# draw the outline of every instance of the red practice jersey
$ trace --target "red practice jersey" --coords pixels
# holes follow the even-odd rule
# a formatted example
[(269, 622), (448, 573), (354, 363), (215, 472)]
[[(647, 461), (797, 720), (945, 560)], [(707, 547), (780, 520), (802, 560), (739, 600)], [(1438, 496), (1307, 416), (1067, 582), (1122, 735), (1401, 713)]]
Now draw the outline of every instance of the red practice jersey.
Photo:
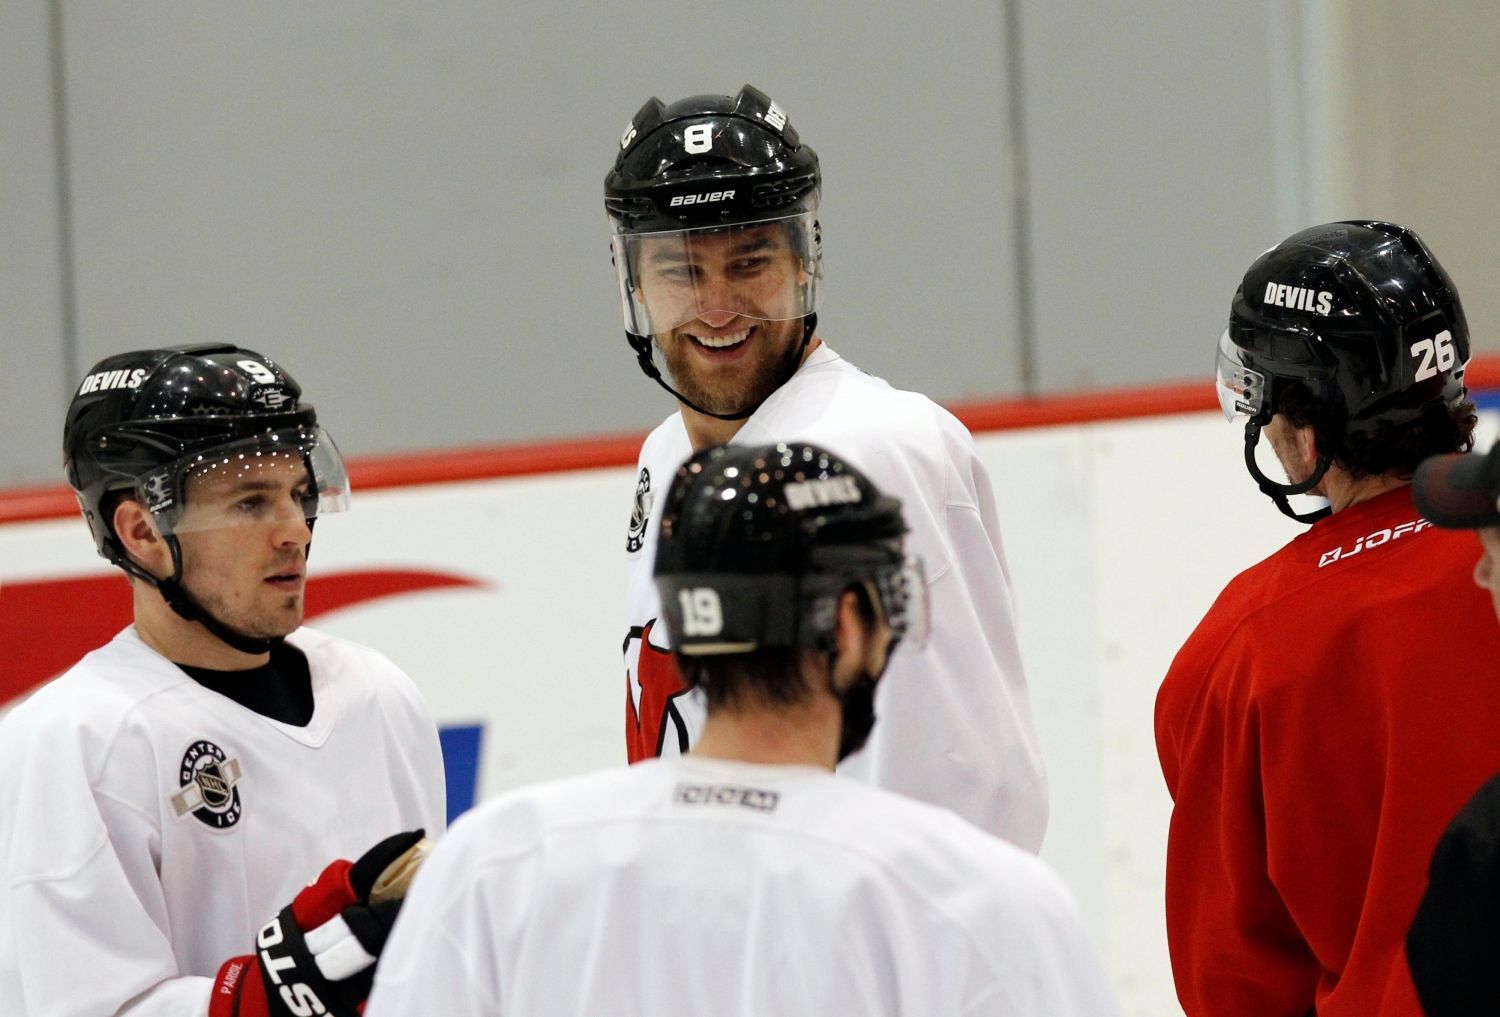
[(1155, 729), (1164, 777), (1174, 801), (1167, 856), (1167, 929), (1177, 991), (1187, 1014), (1223, 1017), (1317, 1014), (1321, 1017), (1420, 1014), (1401, 950), (1438, 836), (1470, 795), (1500, 767), (1500, 630), (1489, 598), (1470, 578), (1481, 549), (1472, 533), (1437, 530), (1420, 517), (1405, 486), (1327, 517), (1229, 584), (1179, 652), (1157, 696)]

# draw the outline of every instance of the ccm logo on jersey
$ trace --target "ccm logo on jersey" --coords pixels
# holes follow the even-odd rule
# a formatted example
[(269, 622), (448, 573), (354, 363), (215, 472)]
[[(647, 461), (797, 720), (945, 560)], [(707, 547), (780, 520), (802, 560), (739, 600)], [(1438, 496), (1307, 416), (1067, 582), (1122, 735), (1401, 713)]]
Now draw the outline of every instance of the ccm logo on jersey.
[(862, 498), (861, 490), (852, 478), (847, 476), (835, 476), (785, 484), (784, 491), (788, 506), (795, 511), (829, 505), (858, 503)]
[(669, 207), (674, 207), (723, 201), (733, 198), (736, 192), (732, 190), (674, 196), (669, 203)]
[(141, 384), (146, 374), (145, 368), (124, 369), (101, 372), (89, 375), (83, 382), (78, 391), (79, 395), (122, 388), (135, 388)]
[(1359, 538), (1355, 542), (1350, 548), (1335, 548), (1322, 554), (1318, 568), (1355, 556), (1366, 549), (1378, 547), (1412, 533), (1417, 533), (1432, 526), (1428, 520), (1419, 517), (1415, 520), (1403, 523), (1393, 528), (1384, 528)]
[(279, 915), (261, 929), (256, 939), (262, 967), (274, 984), (279, 987), (279, 994), (286, 1007), (297, 1017), (312, 1017), (328, 1013), (327, 1008), (311, 987), (300, 981), (289, 981), (283, 984), (282, 972), (288, 969), (296, 969), (297, 960), (288, 954), (278, 957), (271, 954), (271, 948), (279, 946), (286, 940)]
[(690, 805), (700, 805), (704, 804), (742, 807), (764, 812), (774, 811), (780, 798), (778, 792), (727, 785), (678, 784), (675, 788), (674, 799), (677, 804)]
[(1306, 288), (1285, 285), (1272, 282), (1267, 284), (1263, 299), (1264, 303), (1326, 315), (1332, 312), (1332, 293), (1328, 291), (1316, 291)]

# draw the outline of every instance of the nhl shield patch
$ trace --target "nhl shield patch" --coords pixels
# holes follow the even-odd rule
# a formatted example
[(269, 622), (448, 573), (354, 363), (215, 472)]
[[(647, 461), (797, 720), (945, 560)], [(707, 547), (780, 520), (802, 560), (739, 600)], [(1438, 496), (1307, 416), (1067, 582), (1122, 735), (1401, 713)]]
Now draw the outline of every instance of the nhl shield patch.
[(241, 797), (237, 786), (243, 778), (238, 758), (228, 757), (218, 745), (206, 740), (199, 740), (192, 743), (184, 754), (179, 770), (179, 789), (169, 797), (175, 815), (179, 820), (190, 814), (204, 824), (216, 829), (228, 829), (239, 821), (242, 811)]
[(641, 467), (633, 502), (626, 543), (627, 553), (633, 554), (640, 551), (644, 542), (653, 501), (650, 474), (647, 468)]

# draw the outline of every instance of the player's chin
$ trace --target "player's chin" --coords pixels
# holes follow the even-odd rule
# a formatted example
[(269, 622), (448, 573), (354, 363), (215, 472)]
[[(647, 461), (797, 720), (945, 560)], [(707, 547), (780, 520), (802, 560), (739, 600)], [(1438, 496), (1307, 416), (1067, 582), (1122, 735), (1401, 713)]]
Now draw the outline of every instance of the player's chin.
[(300, 627), (304, 619), (305, 609), (301, 596), (290, 597), (267, 617), (263, 618), (260, 627), (264, 633), (260, 638), (278, 638), (286, 636)]

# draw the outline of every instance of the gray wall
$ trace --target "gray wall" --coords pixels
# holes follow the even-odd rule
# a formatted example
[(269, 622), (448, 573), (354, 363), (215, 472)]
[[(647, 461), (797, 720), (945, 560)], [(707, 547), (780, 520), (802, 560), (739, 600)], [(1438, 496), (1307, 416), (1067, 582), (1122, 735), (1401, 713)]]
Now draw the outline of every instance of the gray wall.
[(1406, 219), (1421, 227), (1462, 286), (1482, 349), (1500, 303), (1481, 232), (1498, 217), (1491, 107), (1500, 16), (1483, 3), (1445, 5), (1441, 21), (1386, 1), (1309, 5), (1280, 0), (1225, 6), (1170, 0), (1125, 5), (976, 0), (921, 5), (769, 2), (722, 9), (684, 3), (590, 4), (134, 3), (7, 0), (0, 8), (0, 324), (0, 486), (57, 480), (60, 423), (71, 386), (91, 362), (125, 347), (228, 338), (282, 358), (297, 375), (345, 450), (352, 454), (644, 429), (671, 407), (634, 368), (622, 338), (599, 189), (623, 126), (642, 101), (757, 84), (780, 102), (823, 159), (827, 286), (821, 334), (866, 369), (948, 401), (1202, 376), (1237, 276), (1264, 247), (1307, 222), (1354, 213)]

